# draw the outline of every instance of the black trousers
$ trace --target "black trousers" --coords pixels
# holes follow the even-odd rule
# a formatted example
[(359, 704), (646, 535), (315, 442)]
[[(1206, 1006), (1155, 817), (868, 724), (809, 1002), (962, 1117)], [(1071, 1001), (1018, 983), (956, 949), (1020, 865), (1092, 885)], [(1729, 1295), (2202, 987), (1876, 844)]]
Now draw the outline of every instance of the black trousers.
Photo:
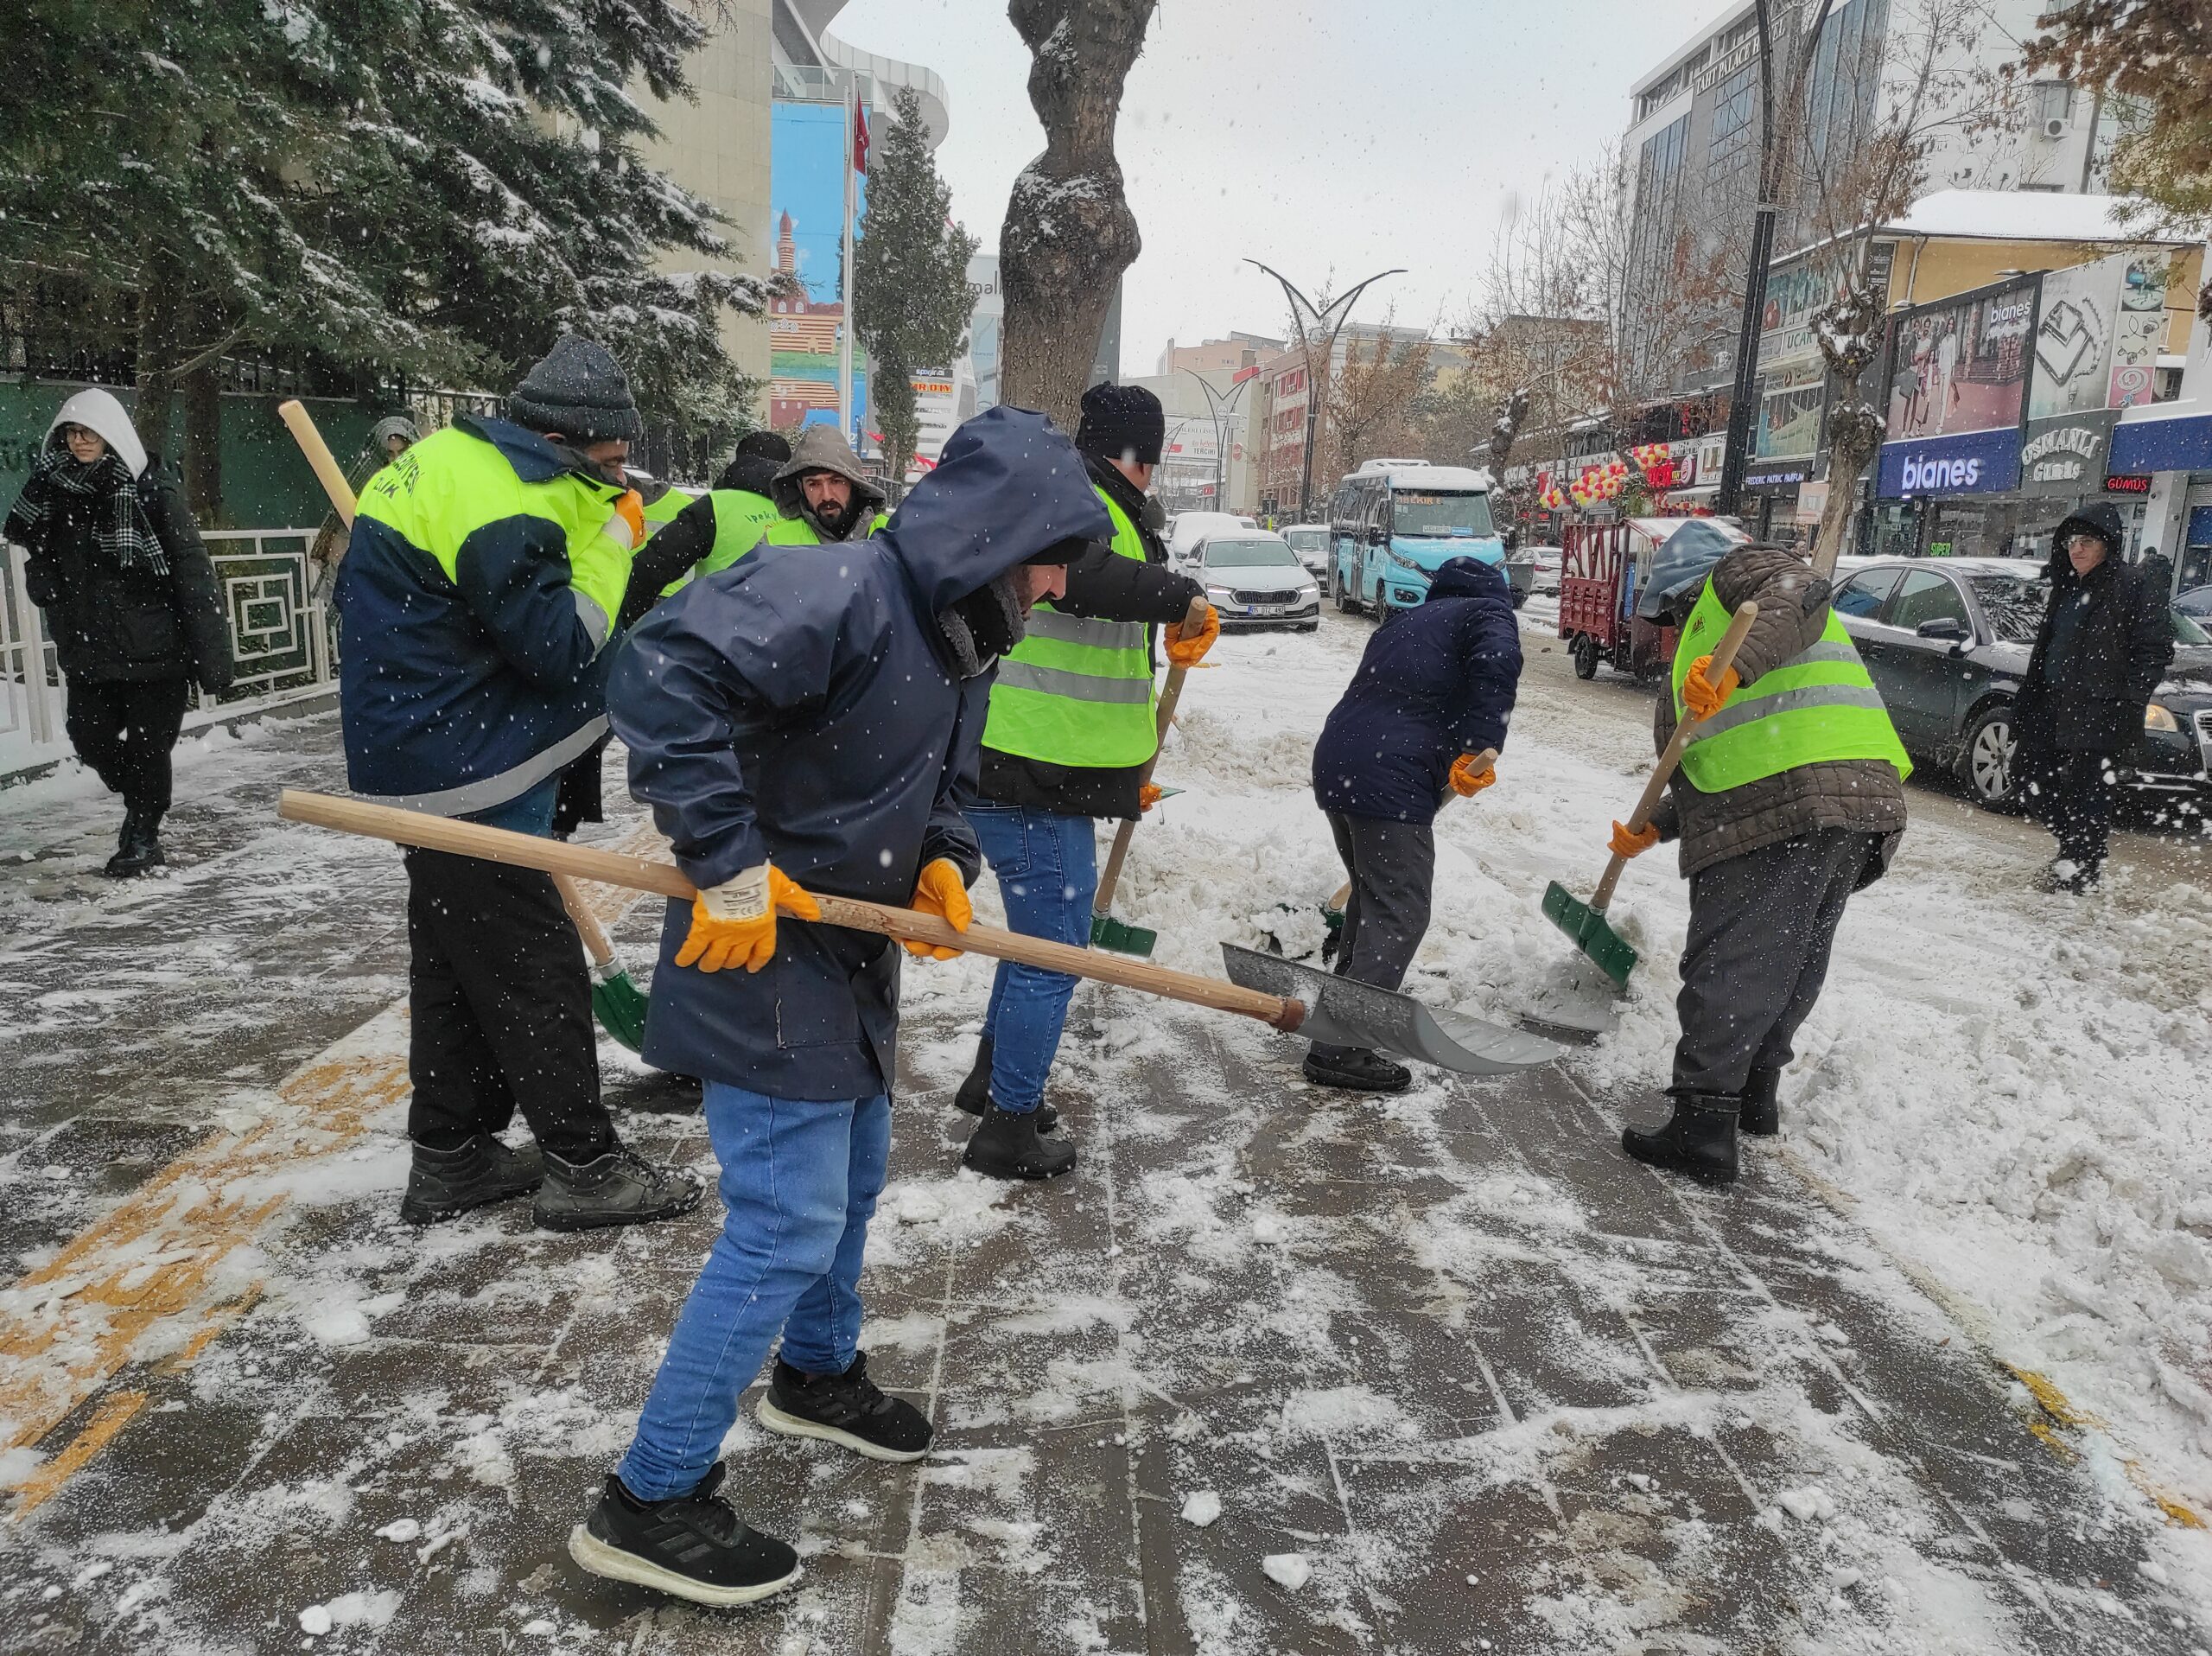
[(67, 680), (66, 730), (79, 759), (97, 774), (107, 788), (121, 796), (130, 814), (157, 822), (171, 806), (173, 753), (189, 699), (190, 680), (181, 677), (132, 681)]
[[(1432, 826), (1331, 812), (1326, 818), (1352, 886), (1338, 942), (1335, 971), (1357, 981), (1390, 990), (1399, 989), (1430, 923), (1435, 844)], [(1336, 1049), (1316, 1046), (1315, 1050), (1325, 1055)]]
[(584, 754), (575, 758), (559, 774), (552, 827), (555, 838), (568, 839), (582, 823), (603, 823), (603, 755), (612, 739), (611, 731)]
[(2057, 841), (2056, 857), (2088, 878), (2095, 878), (2107, 857), (2116, 790), (2111, 779), (2116, 755), (2100, 752), (2045, 749), (2035, 756), (2035, 779), (2040, 788), (2031, 798), (2036, 815), (2052, 831)]
[(1875, 849), (1875, 837), (1857, 830), (1824, 829), (1713, 864), (1692, 876), (1688, 926), (1677, 1006), (1681, 1031), (1672, 1075), (1675, 1089), (1740, 1095), (1753, 1068), (1783, 1068), (1794, 1056), (1793, 1037), (1816, 1002), (1825, 980), (1834, 939), (1847, 900), (1866, 874)]
[(548, 874), (433, 850), (410, 848), (404, 854), (410, 882), (410, 1138), (432, 1149), (448, 1150), (505, 1127), (518, 1107), (542, 1148), (570, 1162), (594, 1159), (615, 1142), (611, 1119), (601, 1099), (588, 977), (579, 939)]

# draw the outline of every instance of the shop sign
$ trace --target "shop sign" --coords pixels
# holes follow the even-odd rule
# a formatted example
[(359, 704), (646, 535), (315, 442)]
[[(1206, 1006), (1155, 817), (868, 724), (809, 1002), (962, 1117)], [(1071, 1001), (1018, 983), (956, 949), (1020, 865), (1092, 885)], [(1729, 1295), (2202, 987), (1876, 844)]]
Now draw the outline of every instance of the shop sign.
[(2107, 408), (2030, 421), (2020, 457), (2022, 493), (2031, 495), (2075, 496), (2094, 491), (2097, 480), (2104, 476), (2111, 433), (2118, 417), (2118, 411)]
[(2005, 429), (1885, 443), (1880, 451), (1878, 488), (1879, 498), (1893, 500), (1914, 496), (1945, 497), (2011, 492), (2020, 479), (2020, 436), (2016, 427)]
[(2147, 495), (2152, 490), (2153, 477), (2147, 474), (2107, 474), (2102, 485), (2107, 493), (2131, 495)]
[(1796, 500), (1796, 521), (1801, 525), (1817, 525), (1824, 514), (1829, 496), (1830, 484), (1827, 480), (1807, 481), (1801, 485)]

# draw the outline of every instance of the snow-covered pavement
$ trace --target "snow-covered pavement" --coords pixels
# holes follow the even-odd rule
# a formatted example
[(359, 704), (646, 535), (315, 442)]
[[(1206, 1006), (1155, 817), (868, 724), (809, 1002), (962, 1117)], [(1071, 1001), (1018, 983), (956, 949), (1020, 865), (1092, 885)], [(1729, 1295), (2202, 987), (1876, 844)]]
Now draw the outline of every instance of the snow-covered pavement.
[[(2202, 1533), (2164, 1521), (2146, 1489), (2212, 1511), (2208, 1361), (2206, 1003), (2194, 978), (2212, 926), (2202, 887), (2148, 891), (2135, 873), (2085, 906), (2033, 894), (2031, 840), (1956, 809), (1923, 813), (1891, 878), (1856, 900), (1785, 1101), (1785, 1136), (1730, 1193), (1689, 1192), (1623, 1161), (1610, 1138), (1664, 1077), (1683, 888), (1658, 853), (1632, 869), (1614, 913), (1647, 955), (1619, 1030), (1551, 1074), (1495, 1084), (1429, 1079), (1400, 1100), (1346, 1103), (1298, 1081), (1291, 1045), (1257, 1028), (1086, 988), (1056, 1089), (1086, 1156), (1069, 1185), (1012, 1191), (954, 1173), (961, 1124), (944, 1099), (967, 1062), (987, 962), (913, 969), (893, 1169), (869, 1262), (874, 1370), (931, 1402), (941, 1448), (918, 1469), (867, 1467), (741, 1428), (729, 1446), (747, 1516), (803, 1540), (809, 1585), (759, 1613), (703, 1616), (579, 1578), (561, 1541), (626, 1430), (715, 1214), (607, 1239), (548, 1236), (512, 1208), (418, 1233), (393, 1217), (401, 1172), (397, 858), (269, 818), (275, 786), (331, 781), (327, 719), (207, 744), (181, 774), (180, 847), (202, 853), (170, 879), (119, 892), (91, 880), (111, 812), (69, 777), (0, 795), (0, 896), (9, 1289), (0, 1290), (0, 1412), (41, 1427), (2, 1462), (21, 1515), (0, 1526), (0, 1649), (43, 1650), (1308, 1651), (2176, 1651), (2211, 1648), (2212, 1555)], [(1192, 682), (1161, 779), (1186, 788), (1141, 831), (1119, 914), (1160, 931), (1162, 963), (1217, 971), (1217, 939), (1253, 941), (1341, 879), (1305, 786), (1308, 745), (1370, 629), (1332, 616), (1319, 635), (1230, 638)], [(1534, 657), (1498, 787), (1443, 818), (1437, 926), (1412, 987), (1433, 1001), (1511, 1018), (1566, 958), (1535, 903), (1548, 878), (1586, 887), (1649, 751), (1642, 702)], [(608, 1048), (609, 1086), (639, 1143), (709, 1166), (696, 1119)], [(639, 907), (619, 936), (640, 958), (655, 917)], [(1998, 1363), (2049, 1378), (2043, 1404)]]

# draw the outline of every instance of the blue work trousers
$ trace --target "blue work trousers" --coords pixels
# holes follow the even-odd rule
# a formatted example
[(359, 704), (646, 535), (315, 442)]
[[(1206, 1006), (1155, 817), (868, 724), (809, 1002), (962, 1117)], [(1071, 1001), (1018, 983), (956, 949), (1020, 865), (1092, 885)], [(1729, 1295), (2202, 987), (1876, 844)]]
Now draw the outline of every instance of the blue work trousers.
[[(1094, 821), (1022, 806), (971, 807), (966, 814), (1000, 886), (1009, 927), (1016, 933), (1088, 947), (1098, 876)], [(1039, 1107), (1061, 1036), (1076, 978), (1071, 975), (1003, 961), (997, 968), (983, 1031), (993, 1042), (992, 1099), (1003, 1111), (1028, 1113)]]
[(868, 1225), (885, 1181), (890, 1137), (888, 1097), (830, 1102), (784, 1099), (709, 1080), (703, 1110), (721, 1172), (725, 1223), (681, 1312), (619, 1474), (633, 1496), (653, 1501), (690, 1492), (705, 1477), (736, 1417), (741, 1394), (757, 1376), (780, 1331), (783, 1360), (806, 1373), (842, 1373), (856, 1355), (863, 1309), (858, 1290)]

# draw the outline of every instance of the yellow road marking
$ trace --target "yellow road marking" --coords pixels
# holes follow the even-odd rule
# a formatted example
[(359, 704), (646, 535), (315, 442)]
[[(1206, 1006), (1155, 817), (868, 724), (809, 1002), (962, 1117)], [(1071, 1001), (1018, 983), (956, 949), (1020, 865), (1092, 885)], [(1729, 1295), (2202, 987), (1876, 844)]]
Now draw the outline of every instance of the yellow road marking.
[[(283, 1081), (275, 1111), (243, 1134), (215, 1133), (176, 1159), (0, 1297), (0, 1451), (29, 1447), (44, 1439), (138, 1354), (150, 1331), (160, 1330), (164, 1373), (187, 1369), (260, 1294), (260, 1283), (223, 1283), (218, 1274), (235, 1251), (257, 1236), (285, 1205), (286, 1192), (269, 1188), (270, 1175), (351, 1147), (372, 1120), (408, 1095), (404, 1001), (378, 1014)], [(105, 1400), (77, 1436), (19, 1486), (16, 1519), (51, 1497), (140, 1410), (145, 1394), (123, 1391)], [(603, 923), (617, 922), (639, 894), (594, 886), (588, 897)], [(636, 855), (665, 844), (648, 822), (629, 834), (618, 849)]]

